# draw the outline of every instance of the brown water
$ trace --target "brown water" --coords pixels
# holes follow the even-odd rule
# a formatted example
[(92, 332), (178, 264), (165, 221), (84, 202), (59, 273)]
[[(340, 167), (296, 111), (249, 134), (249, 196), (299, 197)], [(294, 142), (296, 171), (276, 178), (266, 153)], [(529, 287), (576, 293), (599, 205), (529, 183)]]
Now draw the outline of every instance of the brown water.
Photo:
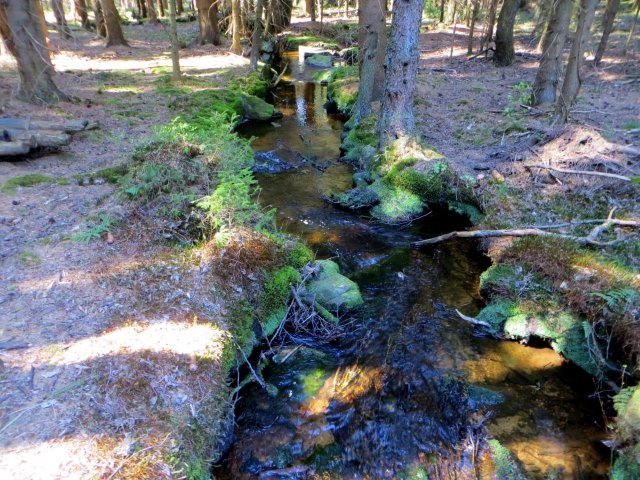
[[(280, 124), (255, 128), (249, 133), (258, 136), (253, 145), (257, 152), (272, 152), (274, 162), (295, 164), (284, 173), (257, 175), (262, 187), (261, 202), (278, 208), (278, 223), (286, 230), (302, 237), (322, 257), (334, 257), (361, 287), (367, 304), (357, 314), (352, 333), (338, 341), (318, 344), (309, 340), (282, 364), (274, 364), (264, 370), (265, 380), (279, 388), (274, 397), (253, 384), (244, 390), (236, 409), (238, 426), (234, 443), (223, 467), (215, 474), (221, 478), (331, 478), (499, 478), (487, 454), (487, 439), (493, 437), (507, 447), (524, 466), (527, 478), (606, 478), (609, 460), (600, 442), (604, 437), (596, 404), (589, 398), (591, 379), (549, 348), (539, 348), (485, 338), (456, 316), (454, 308), (472, 315), (479, 311), (478, 276), (489, 264), (473, 242), (457, 241), (419, 252), (406, 248), (412, 240), (463, 227), (464, 220), (446, 211), (436, 211), (419, 225), (404, 231), (379, 225), (349, 212), (339, 211), (321, 200), (324, 193), (351, 188), (351, 169), (336, 162), (341, 122), (324, 111), (324, 88), (294, 80), (282, 86), (276, 92), (275, 104), (285, 115)], [(299, 163), (296, 151), (307, 160)]]

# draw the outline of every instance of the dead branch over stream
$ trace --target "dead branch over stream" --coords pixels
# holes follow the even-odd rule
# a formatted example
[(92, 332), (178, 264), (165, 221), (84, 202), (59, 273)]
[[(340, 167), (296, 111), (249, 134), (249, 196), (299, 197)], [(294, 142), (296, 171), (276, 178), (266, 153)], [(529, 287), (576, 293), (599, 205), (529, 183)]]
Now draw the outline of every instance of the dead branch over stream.
[(548, 230), (569, 226), (591, 223), (595, 223), (595, 220), (584, 220), (575, 222), (552, 225), (547, 225), (539, 227), (529, 227), (510, 229), (463, 231), (456, 231), (431, 238), (412, 243), (412, 246), (416, 247), (435, 244), (456, 238), (482, 238), (539, 236), (558, 238), (573, 241), (582, 245), (587, 245), (599, 247), (608, 247), (617, 245), (637, 237), (636, 234), (628, 235), (624, 235), (619, 231), (616, 239), (607, 241), (601, 241), (597, 238), (611, 226), (629, 227), (636, 229), (640, 227), (640, 221), (634, 220), (620, 220), (612, 218), (616, 208), (610, 211), (608, 218), (592, 229), (588, 235), (583, 237), (569, 234), (550, 232)]

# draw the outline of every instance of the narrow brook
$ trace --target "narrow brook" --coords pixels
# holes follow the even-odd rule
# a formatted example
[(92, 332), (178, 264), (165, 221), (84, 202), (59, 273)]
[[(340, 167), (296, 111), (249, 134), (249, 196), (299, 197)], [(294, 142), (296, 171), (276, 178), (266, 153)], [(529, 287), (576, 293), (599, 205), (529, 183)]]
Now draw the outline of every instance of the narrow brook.
[(481, 479), (499, 478), (487, 453), (487, 439), (494, 438), (511, 451), (525, 467), (528, 478), (606, 478), (609, 463), (598, 405), (580, 385), (592, 386), (592, 380), (549, 348), (495, 340), (478, 335), (472, 326), (456, 317), (455, 308), (474, 316), (482, 306), (477, 287), (480, 273), (490, 265), (473, 241), (453, 241), (422, 252), (407, 248), (412, 240), (465, 227), (465, 220), (444, 209), (437, 210), (412, 228), (400, 229), (374, 223), (353, 213), (336, 209), (321, 199), (328, 192), (351, 188), (352, 168), (338, 162), (342, 121), (325, 110), (326, 88), (310, 82), (310, 74), (292, 57), (289, 75), (274, 93), (274, 104), (285, 116), (275, 124), (243, 126), (241, 134), (254, 137), (262, 204), (278, 208), (278, 224), (287, 231), (303, 238), (320, 258), (335, 258), (344, 272), (359, 284), (367, 305), (356, 313), (351, 333), (337, 341), (300, 347), (286, 362), (265, 368), (265, 380), (279, 388), (273, 397), (254, 383), (243, 389), (236, 407), (237, 425), (233, 445), (216, 477), (238, 479), (269, 478), (438, 478)]

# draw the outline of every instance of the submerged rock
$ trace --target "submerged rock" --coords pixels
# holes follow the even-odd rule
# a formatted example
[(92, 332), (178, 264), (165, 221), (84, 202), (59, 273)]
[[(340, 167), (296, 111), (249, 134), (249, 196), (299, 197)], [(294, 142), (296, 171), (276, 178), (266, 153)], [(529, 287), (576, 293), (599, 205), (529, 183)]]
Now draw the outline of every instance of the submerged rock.
[(364, 303), (360, 290), (357, 284), (340, 273), (339, 266), (334, 262), (330, 260), (317, 260), (314, 265), (320, 271), (314, 279), (307, 283), (306, 288), (309, 293), (315, 296), (317, 302), (329, 309), (342, 311), (360, 306)]

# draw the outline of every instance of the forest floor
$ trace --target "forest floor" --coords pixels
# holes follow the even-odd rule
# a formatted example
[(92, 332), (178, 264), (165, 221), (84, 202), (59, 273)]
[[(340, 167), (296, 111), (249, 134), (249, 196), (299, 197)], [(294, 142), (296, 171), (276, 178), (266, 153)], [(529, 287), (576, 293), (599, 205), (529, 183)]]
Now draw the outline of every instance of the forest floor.
[[(104, 169), (129, 162), (134, 148), (153, 136), (153, 125), (166, 125), (174, 115), (168, 106), (172, 98), (162, 90), (170, 65), (167, 27), (144, 25), (124, 28), (132, 47), (103, 48), (103, 41), (76, 29), (73, 40), (64, 41), (51, 31), (57, 86), (80, 100), (43, 109), (14, 100), (17, 78), (12, 61), (0, 58), (0, 115), (49, 119), (84, 118), (100, 123), (100, 129), (76, 134), (70, 146), (57, 153), (47, 153), (22, 161), (0, 161), (0, 319), (0, 469), (9, 478), (170, 478), (169, 469), (185, 467), (158, 461), (177, 444), (180, 428), (187, 428), (206, 398), (217, 401), (222, 431), (231, 400), (219, 363), (226, 331), (220, 320), (231, 310), (242, 288), (214, 275), (203, 285), (203, 265), (217, 261), (199, 250), (197, 263), (178, 259), (173, 249), (120, 198)], [(536, 210), (541, 198), (569, 192), (610, 188), (608, 182), (524, 168), (528, 162), (577, 169), (598, 166), (601, 170), (626, 175), (638, 162), (621, 148), (640, 144), (640, 82), (630, 74), (640, 71), (638, 55), (621, 57), (622, 35), (612, 35), (611, 47), (600, 69), (585, 65), (583, 88), (568, 126), (542, 147), (535, 143), (541, 131), (548, 132), (544, 113), (520, 107), (518, 83), (533, 83), (538, 57), (525, 37), (520, 35), (516, 50), (521, 54), (514, 66), (499, 70), (482, 57), (469, 61), (466, 56), (466, 28), (429, 29), (422, 34), (416, 112), (423, 136), (460, 171), (488, 181), (495, 169), (509, 184), (533, 195), (517, 201)], [(248, 73), (248, 60), (207, 45), (181, 51), (184, 72), (220, 86)], [(5, 182), (33, 174), (42, 175), (32, 185), (13, 188)], [(530, 213), (542, 223), (557, 220), (554, 211), (542, 208)], [(180, 25), (180, 34), (188, 40), (195, 38), (197, 23)], [(638, 213), (637, 197), (622, 195), (627, 208)], [(107, 218), (113, 243), (99, 230)], [(500, 214), (521, 218), (508, 204)], [(203, 328), (205, 322), (220, 328)]]

